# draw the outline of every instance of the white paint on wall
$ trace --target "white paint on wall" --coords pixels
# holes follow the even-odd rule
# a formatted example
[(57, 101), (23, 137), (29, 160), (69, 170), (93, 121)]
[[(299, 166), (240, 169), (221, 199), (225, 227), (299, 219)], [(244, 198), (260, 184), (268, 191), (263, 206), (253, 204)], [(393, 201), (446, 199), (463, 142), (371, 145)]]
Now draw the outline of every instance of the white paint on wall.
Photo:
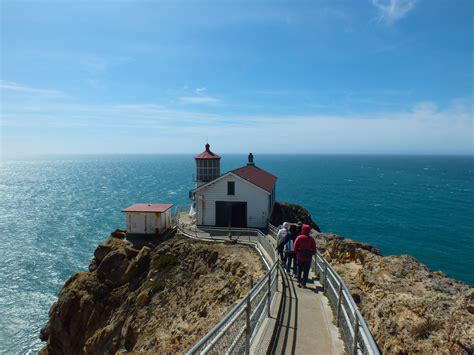
[(171, 209), (161, 213), (147, 212), (126, 212), (127, 230), (128, 233), (137, 234), (160, 234), (166, 231), (171, 225), (171, 215), (170, 217)]
[[(228, 174), (196, 192), (197, 201), (196, 205), (197, 209), (197, 220), (199, 225), (208, 225), (212, 226), (216, 224), (216, 220), (215, 201), (241, 202), (247, 202), (247, 226), (255, 228), (266, 228), (270, 210), (270, 205), (269, 201), (271, 194), (249, 182), (233, 174)], [(227, 195), (227, 182), (232, 181), (235, 183), (235, 195)]]

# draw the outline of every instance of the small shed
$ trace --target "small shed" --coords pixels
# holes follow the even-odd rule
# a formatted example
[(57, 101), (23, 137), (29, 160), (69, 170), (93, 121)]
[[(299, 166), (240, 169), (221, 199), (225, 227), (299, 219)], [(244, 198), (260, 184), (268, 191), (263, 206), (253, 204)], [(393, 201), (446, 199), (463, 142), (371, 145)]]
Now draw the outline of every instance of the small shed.
[(126, 216), (127, 233), (134, 234), (139, 234), (158, 235), (167, 231), (171, 226), (171, 208), (174, 204), (144, 204), (138, 203), (130, 206), (123, 210)]

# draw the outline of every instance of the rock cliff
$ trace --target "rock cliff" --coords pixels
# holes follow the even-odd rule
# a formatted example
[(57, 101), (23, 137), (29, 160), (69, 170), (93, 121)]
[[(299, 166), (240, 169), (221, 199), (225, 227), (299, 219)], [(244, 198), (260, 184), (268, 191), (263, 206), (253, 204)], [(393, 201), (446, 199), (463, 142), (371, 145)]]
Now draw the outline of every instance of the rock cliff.
[(49, 312), (50, 321), (41, 331), (41, 338), (48, 344), (41, 350), (41, 354), (64, 354), (133, 352), (174, 352), (186, 350), (215, 325), (224, 314), (248, 292), (252, 277), (255, 282), (264, 275), (265, 270), (256, 252), (249, 247), (235, 244), (211, 244), (192, 240), (178, 235), (160, 244), (134, 244), (122, 238), (124, 234), (116, 233), (96, 248), (89, 272), (77, 273), (67, 281)]
[[(412, 257), (406, 255), (396, 256), (382, 256), (379, 250), (369, 244), (357, 242), (331, 233), (319, 233), (313, 230), (318, 248), (341, 276), (350, 290), (382, 353), (406, 354), (410, 353), (453, 354), (472, 354), (474, 350), (474, 292), (473, 288), (459, 281), (449, 278), (442, 273), (432, 271)], [(285, 221), (296, 223), (297, 221), (312, 222), (311, 217), (305, 209), (299, 206), (284, 203), (279, 205), (275, 222), (279, 224)]]
[(307, 210), (301, 206), (284, 202), (275, 202), (270, 221), (273, 225), (278, 226), (285, 222), (289, 222), (293, 223), (302, 222), (303, 224), (307, 224), (317, 231), (320, 232), (319, 226), (314, 222), (311, 216)]
[(433, 272), (411, 256), (382, 256), (378, 250), (367, 244), (360, 243), (331, 234), (316, 234), (316, 240), (321, 252), (331, 263), (347, 284), (382, 353), (393, 353), (397, 354), (416, 353), (472, 354), (474, 350), (474, 290), (464, 283), (454, 280), (439, 272)]

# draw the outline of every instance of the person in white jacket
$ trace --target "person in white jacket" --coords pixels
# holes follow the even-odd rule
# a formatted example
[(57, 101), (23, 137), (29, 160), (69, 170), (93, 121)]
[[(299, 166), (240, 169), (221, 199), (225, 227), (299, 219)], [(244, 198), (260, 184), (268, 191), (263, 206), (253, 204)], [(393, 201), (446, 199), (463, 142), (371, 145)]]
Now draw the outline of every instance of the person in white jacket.
[(279, 230), (276, 238), (277, 242), (277, 248), (276, 248), (280, 257), (282, 263), (284, 264), (286, 257), (285, 259), (284, 251), (284, 247), (286, 243), (289, 236), (288, 227), (289, 229), (289, 224), (288, 222), (284, 222), (281, 229)]

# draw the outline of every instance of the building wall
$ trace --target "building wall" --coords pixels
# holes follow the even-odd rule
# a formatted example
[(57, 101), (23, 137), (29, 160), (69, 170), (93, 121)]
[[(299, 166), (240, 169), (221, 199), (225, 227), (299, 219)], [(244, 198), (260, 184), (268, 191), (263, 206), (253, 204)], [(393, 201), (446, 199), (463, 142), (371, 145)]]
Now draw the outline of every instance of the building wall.
[(127, 232), (137, 234), (155, 234), (158, 227), (158, 233), (162, 233), (170, 227), (170, 211), (172, 210), (168, 210), (163, 213), (154, 213), (132, 212), (127, 212), (126, 215)]
[[(247, 202), (247, 226), (255, 228), (266, 228), (269, 215), (269, 194), (254, 185), (234, 176), (230, 175), (196, 192), (195, 198), (197, 214), (197, 220), (199, 225), (208, 225), (212, 226), (216, 224), (215, 201)], [(227, 195), (227, 181), (235, 181), (235, 195)]]

